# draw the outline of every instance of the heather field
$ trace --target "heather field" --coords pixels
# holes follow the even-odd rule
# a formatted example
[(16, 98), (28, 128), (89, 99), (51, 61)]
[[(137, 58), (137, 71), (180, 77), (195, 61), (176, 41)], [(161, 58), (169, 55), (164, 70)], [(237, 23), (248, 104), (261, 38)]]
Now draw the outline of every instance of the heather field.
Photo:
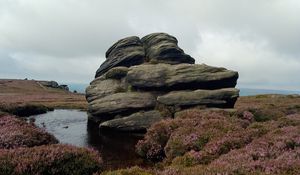
[(143, 169), (136, 167), (114, 171), (107, 171), (102, 174), (158, 174), (168, 175), (213, 174), (300, 174), (300, 95), (258, 95), (260, 96), (240, 97), (236, 105), (235, 109), (226, 110), (210, 109), (191, 109), (176, 114), (175, 119), (167, 119), (153, 125), (146, 134), (143, 140), (140, 140), (136, 146), (136, 150), (138, 154), (148, 160), (156, 163), (154, 168)]
[(101, 159), (96, 151), (84, 148), (80, 148), (68, 145), (64, 145), (56, 144), (58, 145), (40, 146), (29, 148), (3, 149), (0, 150), (0, 170), (1, 174), (6, 175), (14, 174), (21, 175), (32, 175), (55, 174), (78, 175), (87, 175), (91, 174), (96, 171), (101, 169), (102, 160)]
[[(5, 111), (12, 113), (16, 110), (16, 115), (19, 115), (17, 110), (26, 110), (27, 106), (28, 106), (37, 110), (46, 111), (52, 108), (67, 108), (86, 109), (87, 104), (84, 95), (80, 94), (73, 93), (59, 89), (46, 87), (33, 80), (18, 80), (0, 79), (0, 110)], [(32, 108), (28, 110), (33, 110)]]
[(239, 98), (234, 109), (222, 109), (212, 108), (208, 109), (194, 108), (177, 112), (173, 118), (167, 118), (152, 125), (143, 138), (135, 146), (136, 153), (150, 163), (141, 167), (136, 166), (115, 170), (104, 169), (104, 163), (99, 153), (93, 149), (76, 147), (71, 145), (59, 144), (57, 138), (30, 122), (18, 117), (15, 113), (20, 114), (24, 112), (45, 112), (52, 108), (78, 108), (85, 109), (86, 104), (83, 95), (67, 92), (55, 89), (46, 89), (33, 81), (7, 81), (1, 84), (0, 139), (0, 174), (26, 175), (31, 174), (74, 174), (117, 175), (187, 175), (222, 174), (280, 174), (295, 175), (300, 174), (300, 95), (259, 95)]
[(28, 123), (23, 120), (19, 119), (14, 116), (13, 116), (6, 114), (2, 115), (2, 117), (0, 113), (0, 149), (11, 149), (21, 147), (30, 147), (49, 144), (54, 144), (58, 143), (58, 141), (55, 137), (41, 129), (30, 123)]
[(15, 174), (13, 175), (46, 174), (79, 174), (77, 175), (86, 174), (92, 174), (93, 172), (100, 171), (102, 167), (102, 161), (100, 155), (95, 151), (91, 149), (72, 146), (68, 145), (58, 144), (58, 140), (52, 135), (37, 127), (33, 124), (6, 113), (0, 113), (0, 175), (8, 175)]

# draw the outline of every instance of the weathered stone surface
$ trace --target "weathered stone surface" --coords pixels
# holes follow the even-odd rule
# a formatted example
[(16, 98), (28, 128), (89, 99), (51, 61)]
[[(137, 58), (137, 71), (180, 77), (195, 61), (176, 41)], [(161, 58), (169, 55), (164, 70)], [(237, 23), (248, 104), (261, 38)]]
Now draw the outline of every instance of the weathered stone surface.
[(97, 99), (102, 98), (108, 95), (115, 94), (113, 93), (125, 92), (127, 88), (125, 84), (125, 83), (120, 80), (114, 79), (105, 79), (101, 81), (95, 81), (91, 83), (91, 85), (86, 88), (86, 98), (88, 102), (90, 102)]
[(90, 102), (96, 99), (102, 98), (108, 95), (115, 94), (113, 93), (126, 92), (128, 87), (128, 86), (124, 79), (121, 79), (127, 75), (128, 69), (127, 67), (116, 67), (111, 69), (101, 76), (94, 79), (86, 89), (86, 98), (88, 102)]
[(144, 62), (145, 54), (144, 48), (142, 43), (140, 39), (135, 36), (131, 36), (133, 37), (128, 37), (120, 40), (110, 47), (106, 53), (106, 58), (107, 58), (97, 71), (95, 77), (95, 78), (100, 76), (106, 72), (110, 69), (114, 67), (120, 66), (131, 67), (129, 66), (140, 64)]
[(88, 102), (89, 123), (92, 123), (104, 130), (114, 130), (126, 132), (136, 132), (145, 131), (152, 123), (162, 119), (164, 117), (174, 117), (176, 113), (189, 108), (232, 108), (234, 105), (239, 95), (239, 90), (235, 89), (238, 77), (238, 72), (219, 67), (214, 67), (203, 64), (194, 64), (195, 60), (184, 52), (178, 45), (178, 41), (175, 37), (165, 33), (154, 33), (146, 36), (141, 39), (135, 36), (125, 38), (120, 40), (110, 47), (106, 53), (106, 60), (96, 72), (96, 77), (86, 89), (86, 98)]
[(178, 42), (176, 38), (168, 34), (164, 33), (153, 33), (146, 36), (141, 39), (144, 45), (145, 50), (147, 59), (151, 62), (165, 63), (172, 64), (187, 63), (194, 64), (195, 60), (189, 55), (185, 54), (183, 50), (177, 46)]
[(127, 117), (120, 118), (107, 121), (100, 124), (100, 129), (105, 130), (111, 130), (127, 132), (144, 132), (154, 123), (159, 121), (163, 119), (159, 111), (153, 110), (152, 111), (142, 112), (135, 113)]
[(214, 67), (208, 66), (204, 64), (199, 65), (187, 64), (172, 65), (166, 64), (158, 64), (154, 65), (150, 64), (144, 64), (142, 65), (130, 67), (126, 77), (129, 84), (137, 88), (151, 90), (157, 89), (164, 90), (204, 89), (217, 89), (222, 88), (235, 87), (238, 77), (238, 73), (234, 71), (228, 70), (224, 68)]
[(234, 88), (224, 88), (226, 89), (210, 90), (206, 90), (184, 91), (174, 91), (162, 96), (159, 96), (157, 99), (158, 102), (168, 106), (190, 107), (192, 106), (201, 105), (209, 107), (217, 107), (228, 108), (232, 108), (239, 95), (239, 90)]
[(128, 68), (126, 67), (115, 67), (111, 69), (105, 73), (105, 78), (108, 79), (120, 79), (126, 76), (128, 71)]
[(124, 113), (130, 113), (135, 112), (139, 110), (149, 109), (154, 107), (156, 102), (156, 98), (150, 93), (132, 92), (128, 92), (126, 93), (117, 93), (98, 99), (94, 100), (89, 103), (89, 111), (92, 115), (96, 116), (117, 114)]

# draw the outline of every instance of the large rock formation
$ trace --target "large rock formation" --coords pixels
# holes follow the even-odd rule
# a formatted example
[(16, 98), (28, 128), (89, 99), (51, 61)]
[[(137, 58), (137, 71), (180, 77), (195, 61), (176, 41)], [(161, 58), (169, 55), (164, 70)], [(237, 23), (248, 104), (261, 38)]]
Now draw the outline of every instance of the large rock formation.
[(119, 131), (136, 132), (144, 131), (153, 123), (167, 117), (173, 117), (175, 113), (184, 109), (194, 107), (208, 107), (229, 108), (233, 107), (239, 95), (239, 90), (234, 88), (237, 82), (238, 76), (237, 72), (218, 67), (214, 67), (203, 64), (194, 64), (195, 60), (184, 52), (179, 46), (176, 38), (165, 33), (153, 33), (140, 39), (135, 36), (125, 38), (120, 40), (110, 47), (106, 53), (106, 60), (96, 72), (95, 78), (86, 89), (86, 97), (89, 104), (89, 121), (98, 125), (100, 124), (100, 129), (119, 130)]

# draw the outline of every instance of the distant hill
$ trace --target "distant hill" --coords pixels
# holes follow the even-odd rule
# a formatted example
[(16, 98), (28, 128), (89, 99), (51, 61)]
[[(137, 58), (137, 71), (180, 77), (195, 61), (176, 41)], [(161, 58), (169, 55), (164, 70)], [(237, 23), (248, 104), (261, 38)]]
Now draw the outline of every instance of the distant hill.
[(263, 89), (259, 89), (243, 88), (239, 88), (240, 90), (240, 96), (250, 96), (254, 95), (269, 94), (281, 94), (285, 95), (294, 94), (300, 94), (300, 91), (295, 91), (281, 90), (277, 90)]
[(73, 93), (65, 89), (66, 85), (61, 86), (54, 81), (27, 80), (13, 79), (0, 79), (0, 110), (6, 106), (11, 106), (31, 104), (41, 104), (49, 107), (60, 108), (75, 108), (86, 109), (86, 104), (85, 95), (77, 93)]
[[(50, 81), (30, 80), (10, 79), (0, 79), (0, 93), (24, 93), (28, 94), (33, 93), (46, 93), (44, 92), (53, 93), (66, 93), (67, 91), (59, 86), (55, 81)], [(58, 85), (56, 86), (50, 86), (51, 83), (55, 83)]]

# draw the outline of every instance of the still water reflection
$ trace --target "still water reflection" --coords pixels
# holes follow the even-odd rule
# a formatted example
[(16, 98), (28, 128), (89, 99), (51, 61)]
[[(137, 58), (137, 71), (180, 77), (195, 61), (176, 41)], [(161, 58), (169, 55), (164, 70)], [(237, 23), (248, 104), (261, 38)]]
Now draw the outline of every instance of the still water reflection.
[(141, 136), (135, 135), (117, 133), (103, 134), (99, 133), (96, 128), (88, 127), (87, 122), (87, 113), (82, 111), (74, 110), (56, 110), (43, 114), (29, 117), (35, 119), (35, 123), (38, 127), (45, 128), (45, 130), (54, 135), (61, 143), (70, 144), (77, 146), (86, 147), (91, 147), (99, 151), (103, 159), (105, 165), (105, 169), (111, 169), (122, 168), (135, 165), (144, 166), (148, 165), (144, 161), (137, 156), (134, 150), (134, 147), (138, 140), (141, 139)]

